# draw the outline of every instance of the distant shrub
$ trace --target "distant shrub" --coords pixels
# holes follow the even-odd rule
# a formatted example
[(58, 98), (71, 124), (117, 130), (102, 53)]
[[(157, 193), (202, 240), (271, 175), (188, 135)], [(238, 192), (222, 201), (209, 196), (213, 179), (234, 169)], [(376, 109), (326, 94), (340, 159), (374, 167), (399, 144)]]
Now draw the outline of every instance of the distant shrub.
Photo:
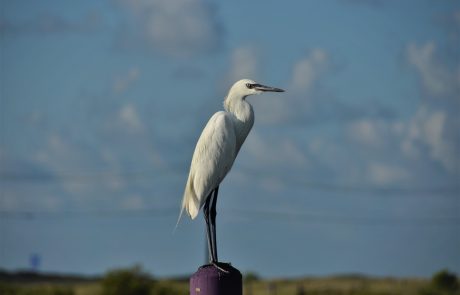
[(447, 270), (441, 270), (433, 275), (430, 284), (419, 291), (419, 295), (460, 295), (460, 287), (457, 278), (455, 274), (451, 273)]
[(152, 288), (154, 286), (153, 281), (149, 275), (143, 272), (139, 266), (136, 266), (131, 268), (115, 270), (108, 272), (102, 281), (102, 295), (149, 295)]
[(261, 280), (260, 279), (259, 275), (255, 274), (257, 273), (251, 272), (249, 272), (244, 275), (244, 282), (247, 283), (251, 283), (257, 281)]
[(432, 279), (432, 283), (433, 287), (434, 287), (441, 290), (450, 291), (455, 291), (459, 289), (459, 284), (456, 276), (454, 273), (450, 273), (447, 269), (440, 271), (433, 275)]

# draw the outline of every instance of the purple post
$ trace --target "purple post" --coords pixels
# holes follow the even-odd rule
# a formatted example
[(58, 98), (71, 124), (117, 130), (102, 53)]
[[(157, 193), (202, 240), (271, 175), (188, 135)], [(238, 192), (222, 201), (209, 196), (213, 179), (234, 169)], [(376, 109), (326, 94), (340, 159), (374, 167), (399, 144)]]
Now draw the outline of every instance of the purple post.
[(223, 268), (227, 273), (220, 270), (213, 265), (205, 265), (200, 267), (197, 271), (190, 279), (190, 295), (242, 295), (242, 275), (237, 269), (226, 263), (219, 263), (219, 267)]

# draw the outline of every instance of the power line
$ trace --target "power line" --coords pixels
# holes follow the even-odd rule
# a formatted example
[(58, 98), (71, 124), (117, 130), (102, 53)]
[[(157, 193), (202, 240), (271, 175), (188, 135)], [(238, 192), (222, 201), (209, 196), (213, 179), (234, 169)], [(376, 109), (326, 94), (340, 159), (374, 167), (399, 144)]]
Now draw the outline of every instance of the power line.
[[(385, 195), (417, 194), (430, 195), (438, 195), (460, 197), (460, 186), (457, 184), (453, 185), (435, 186), (381, 186), (351, 183), (334, 183), (317, 180), (310, 180), (305, 176), (293, 174), (285, 175), (287, 174), (271, 174), (265, 173), (264, 178), (269, 179), (280, 180), (284, 183), (294, 186), (309, 189), (315, 189), (325, 191), (347, 193), (367, 193)], [(257, 175), (261, 173), (253, 169), (245, 169), (252, 175)]]
[[(353, 216), (339, 215), (317, 214), (308, 212), (270, 210), (255, 210), (233, 209), (230, 208), (225, 210), (225, 218), (237, 218), (254, 219), (258, 221), (278, 221), (317, 224), (352, 225), (377, 226), (379, 225), (390, 226), (460, 226), (460, 216), (432, 216), (412, 217), (394, 216), (390, 217), (386, 216)], [(87, 217), (104, 218), (122, 218), (145, 217), (153, 218), (176, 217), (179, 209), (170, 207), (171, 208), (163, 208), (112, 210), (71, 211), (30, 211), (26, 210), (22, 211), (4, 210), (0, 211), (0, 217), (7, 219), (20, 219), (24, 220), (45, 219), (63, 219)]]
[[(428, 196), (437, 196), (460, 198), (460, 186), (417, 187), (413, 186), (379, 186), (351, 184), (331, 183), (316, 181), (311, 181), (297, 177), (288, 177), (277, 175), (265, 175), (265, 178), (279, 180), (291, 186), (300, 187), (311, 190), (316, 190), (332, 192), (338, 192), (346, 194), (354, 193), (390, 196), (412, 195), (417, 196), (421, 195)], [(30, 183), (45, 183), (78, 182), (88, 183), (99, 182), (105, 180), (109, 181), (114, 178), (120, 178), (124, 181), (132, 181), (144, 179), (155, 179), (176, 176), (185, 178), (185, 174), (174, 171), (161, 172), (149, 170), (137, 171), (114, 173), (106, 172), (68, 173), (49, 174), (43, 173), (20, 174), (0, 172), (0, 182), (21, 183), (27, 182)], [(259, 174), (254, 171), (255, 175)]]
[(396, 217), (376, 216), (372, 217), (366, 216), (351, 216), (339, 215), (317, 214), (305, 212), (289, 211), (261, 210), (251, 210), (233, 209), (232, 212), (243, 216), (257, 217), (257, 220), (277, 220), (298, 222), (323, 223), (357, 225), (455, 225), (460, 226), (460, 216), (414, 217), (406, 217), (400, 216)]
[(150, 208), (146, 209), (130, 209), (108, 210), (72, 210), (50, 211), (19, 210), (0, 210), (0, 216), (13, 219), (28, 219), (51, 218), (64, 219), (68, 218), (91, 217), (105, 218), (116, 217), (138, 217), (142, 216), (159, 217), (167, 217), (177, 213), (177, 208)]
[(173, 172), (167, 173), (156, 171), (147, 170), (145, 171), (117, 172), (91, 172), (69, 173), (10, 173), (0, 172), (0, 181), (17, 182), (92, 182), (98, 182), (105, 179), (109, 180), (110, 178), (118, 177), (129, 180), (134, 179), (149, 178), (161, 176), (162, 177), (170, 176)]

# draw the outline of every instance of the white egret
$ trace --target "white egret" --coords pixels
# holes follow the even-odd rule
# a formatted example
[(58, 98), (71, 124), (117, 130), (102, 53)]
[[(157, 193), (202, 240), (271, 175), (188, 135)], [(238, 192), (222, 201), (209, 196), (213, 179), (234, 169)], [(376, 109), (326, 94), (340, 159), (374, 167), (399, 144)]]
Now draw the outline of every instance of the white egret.
[(194, 220), (202, 207), (206, 224), (210, 262), (217, 267), (218, 259), (217, 255), (215, 219), (216, 215), (216, 205), (219, 185), (230, 170), (239, 151), (254, 123), (254, 114), (252, 106), (246, 100), (247, 96), (264, 92), (283, 92), (284, 90), (277, 88), (265, 86), (248, 79), (244, 79), (237, 82), (231, 87), (224, 101), (225, 111), (219, 111), (212, 116), (199, 137), (192, 159), (190, 170), (184, 193), (178, 223), (184, 210)]

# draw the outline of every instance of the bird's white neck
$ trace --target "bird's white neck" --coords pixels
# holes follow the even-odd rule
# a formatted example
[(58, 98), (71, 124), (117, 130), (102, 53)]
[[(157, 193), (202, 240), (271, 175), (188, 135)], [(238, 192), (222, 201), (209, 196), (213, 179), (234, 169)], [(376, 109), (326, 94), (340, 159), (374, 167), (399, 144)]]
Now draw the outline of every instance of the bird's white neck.
[(224, 107), (226, 111), (231, 113), (242, 123), (250, 123), (251, 128), (254, 120), (254, 115), (252, 107), (246, 100), (246, 96), (241, 95), (232, 91), (230, 91), (224, 101)]
[(237, 139), (237, 143), (236, 149), (238, 153), (242, 145), (253, 126), (254, 122), (254, 114), (252, 106), (245, 99), (246, 96), (238, 95), (238, 93), (234, 93), (230, 92), (224, 101), (224, 106), (225, 110), (233, 115), (235, 119), (234, 123), (235, 132)]

